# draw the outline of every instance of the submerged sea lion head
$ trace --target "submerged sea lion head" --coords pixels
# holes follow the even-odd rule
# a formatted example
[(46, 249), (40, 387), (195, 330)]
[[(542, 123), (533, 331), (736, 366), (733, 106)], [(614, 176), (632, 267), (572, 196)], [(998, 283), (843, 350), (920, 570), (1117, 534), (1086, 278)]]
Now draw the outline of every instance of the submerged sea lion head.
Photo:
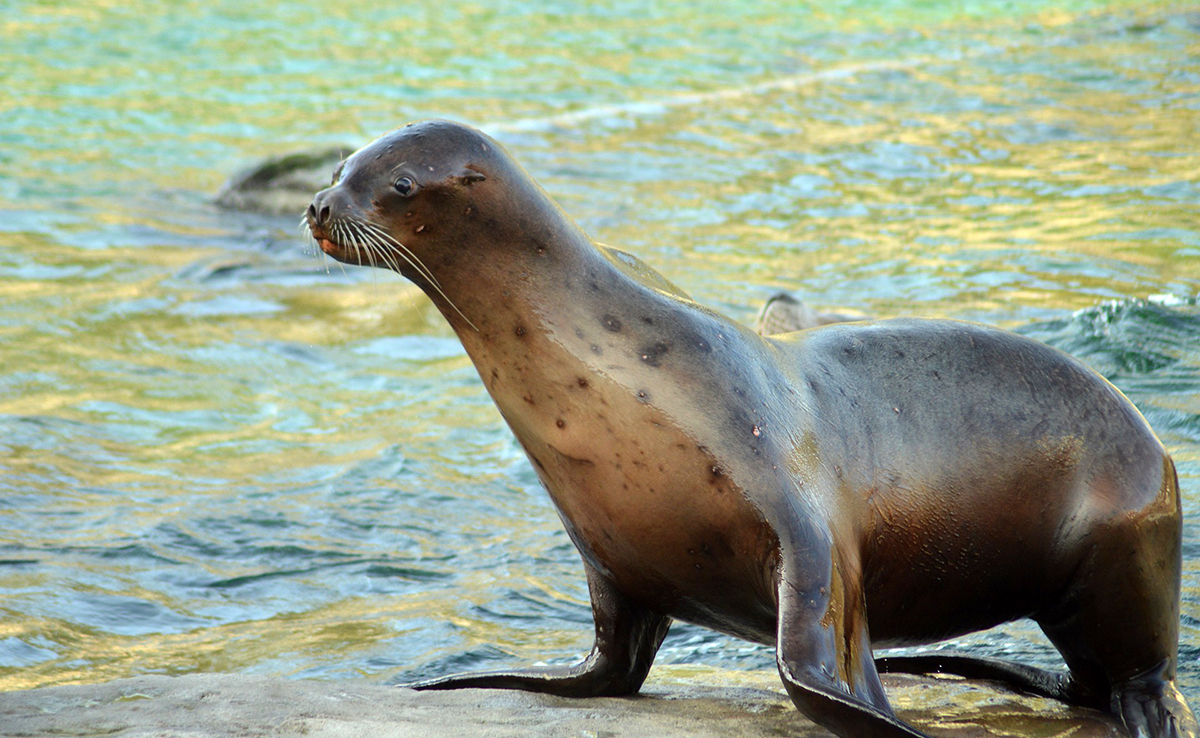
[[(479, 264), (481, 259), (465, 259), (471, 252), (526, 243), (529, 231), (540, 221), (552, 222), (563, 215), (526, 173), (494, 140), (476, 129), (446, 120), (430, 120), (413, 123), (392, 131), (351, 155), (335, 170), (332, 186), (318, 193), (305, 214), (303, 224), (327, 255), (349, 264), (390, 268), (410, 279), (432, 297), (446, 297), (441, 287), (450, 272)], [(530, 213), (531, 199), (547, 207), (532, 207), (533, 217), (512, 218), (513, 212)]]

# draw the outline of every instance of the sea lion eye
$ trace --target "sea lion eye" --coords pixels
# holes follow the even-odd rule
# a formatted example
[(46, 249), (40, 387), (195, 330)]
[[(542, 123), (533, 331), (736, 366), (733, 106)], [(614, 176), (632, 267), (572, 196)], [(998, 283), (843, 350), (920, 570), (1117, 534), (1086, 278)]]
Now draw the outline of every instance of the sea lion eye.
[(415, 183), (410, 177), (401, 177), (395, 181), (393, 185), (395, 190), (401, 195), (406, 197), (412, 194), (415, 189)]

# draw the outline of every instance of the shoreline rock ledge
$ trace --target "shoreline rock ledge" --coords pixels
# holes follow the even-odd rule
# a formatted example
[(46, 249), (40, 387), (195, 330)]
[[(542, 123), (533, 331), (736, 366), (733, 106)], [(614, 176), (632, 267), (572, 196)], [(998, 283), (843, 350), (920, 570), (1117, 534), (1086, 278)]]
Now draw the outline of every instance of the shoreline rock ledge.
[[(774, 674), (762, 673), (731, 686), (650, 682), (637, 697), (575, 700), (520, 692), (485, 690), (426, 692), (352, 681), (316, 681), (224, 674), (134, 677), (96, 685), (61, 686), (0, 693), (0, 737), (58, 736), (122, 738), (183, 738), (283, 736), (318, 738), (450, 738), (567, 737), (616, 738), (652, 736), (667, 738), (767, 737), (824, 738), (831, 735), (799, 715), (780, 688), (770, 686)], [(1053, 701), (1022, 696), (982, 683), (956, 679), (884, 675), (884, 683), (900, 716), (934, 736), (988, 737), (1011, 736), (1115, 738), (1124, 734), (1111, 719), (1092, 711), (1069, 708)]]

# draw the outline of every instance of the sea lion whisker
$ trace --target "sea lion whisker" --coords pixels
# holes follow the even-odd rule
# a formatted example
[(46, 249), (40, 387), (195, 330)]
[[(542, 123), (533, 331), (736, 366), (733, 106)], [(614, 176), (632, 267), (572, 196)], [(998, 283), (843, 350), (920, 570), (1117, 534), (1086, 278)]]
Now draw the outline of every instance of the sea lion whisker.
[(354, 255), (355, 262), (361, 264), (362, 260), (359, 251), (353, 242), (347, 239), (340, 224), (335, 223), (329, 227), (330, 235), (334, 236), (338, 245), (348, 248)]
[(327, 233), (331, 242), (344, 247), (349, 245), (342, 243), (343, 239), (338, 224), (334, 223), (327, 226)]
[(380, 258), (389, 268), (398, 273), (400, 272), (399, 266), (393, 255), (389, 253), (384, 244), (361, 223), (362, 222), (351, 222), (350, 227), (354, 229), (363, 240), (367, 247), (376, 253)]
[(439, 282), (429, 269), (413, 252), (388, 233), (374, 227), (373, 232), (394, 248), (395, 252), (421, 274), (431, 285), (455, 310), (473, 328), (478, 330), (445, 293)]
[[(344, 223), (338, 223), (337, 226), (341, 239), (348, 243), (353, 247), (356, 259), (359, 265), (370, 266), (374, 268), (376, 265), (373, 255), (365, 250), (362, 245), (347, 228)], [(365, 264), (363, 258), (364, 252), (366, 252), (367, 263)]]
[[(386, 254), (388, 258), (388, 262), (396, 272), (400, 272), (399, 262), (396, 258), (396, 251), (383, 237), (379, 232), (371, 228), (367, 224), (362, 224), (365, 234), (379, 250), (381, 254)], [(432, 280), (432, 275), (425, 275)]]
[[(382, 234), (368, 223), (360, 221), (354, 221), (353, 225), (363, 236), (377, 252), (382, 259), (398, 274), (402, 274), (397, 257), (396, 251), (387, 244), (382, 237), (387, 234)], [(413, 297), (409, 296), (408, 301), (410, 305), (425, 324), (430, 324), (426, 315), (418, 309)], [(398, 255), (403, 257), (403, 253)]]
[(415, 254), (391, 235), (379, 229), (372, 224), (366, 223), (365, 225), (391, 245), (395, 247), (395, 252), (423, 276), (437, 292), (474, 331), (479, 332), (477, 327), (447, 295), (431, 272)]
[[(308, 247), (312, 249), (311, 255), (316, 259), (321, 259), (321, 257), (328, 256), (321, 247), (319, 242), (316, 237), (306, 219), (302, 222), (305, 233), (311, 241), (311, 245)], [(328, 266), (330, 259), (322, 259), (326, 275), (331, 275), (331, 271)], [(344, 276), (348, 276), (341, 262), (335, 259), (331, 259), (338, 265)]]
[[(356, 223), (352, 221), (348, 224), (348, 228), (356, 233), (364, 250), (368, 255), (368, 259), (372, 262), (372, 266), (381, 266), (376, 261), (382, 262), (382, 266), (386, 266), (392, 269), (392, 263), (384, 252), (376, 242), (363, 233)], [(378, 273), (373, 271), (372, 274), (372, 279), (376, 286), (378, 286)]]
[[(357, 248), (361, 249), (363, 253), (365, 253), (370, 266), (374, 269), (379, 267), (374, 251), (356, 235), (355, 236), (348, 225), (345, 230), (352, 233), (352, 237)], [(377, 279), (377, 275), (373, 273), (372, 277), (373, 281)]]
[(363, 229), (377, 246), (382, 254), (386, 254), (394, 270), (399, 274), (401, 270), (395, 249), (390, 247), (386, 240), (376, 231), (364, 224)]
[[(379, 264), (376, 258), (377, 254), (369, 242), (362, 238), (358, 231), (354, 229), (354, 225), (352, 222), (347, 224), (347, 229), (355, 234), (356, 241), (367, 255), (370, 265), (374, 268), (379, 268)], [(377, 280), (377, 275), (373, 275), (373, 279)]]
[[(305, 252), (308, 253), (310, 248), (316, 245), (316, 239), (311, 230), (308, 220), (307, 215), (303, 215), (298, 224), (298, 230), (300, 234), (305, 242)], [(316, 250), (311, 255), (316, 256)]]
[(437, 284), (431, 282), (431, 284), (438, 293), (473, 330), (479, 332), (478, 328), (462, 311)]
[(360, 242), (344, 223), (339, 223), (338, 227), (343, 239), (345, 239), (354, 249), (358, 261), (360, 265), (368, 265), (374, 268), (375, 264), (373, 258), (367, 253), (367, 264), (363, 263), (364, 250)]
[(372, 245), (389, 266), (392, 269), (399, 274), (400, 272), (400, 267), (395, 255), (384, 243), (376, 239), (371, 239)]
[(364, 223), (364, 225), (380, 238), (400, 252), (407, 255), (406, 260), (426, 279), (440, 291), (441, 285), (428, 268), (419, 259), (411, 250), (406, 247), (393, 236), (374, 224), (370, 223)]

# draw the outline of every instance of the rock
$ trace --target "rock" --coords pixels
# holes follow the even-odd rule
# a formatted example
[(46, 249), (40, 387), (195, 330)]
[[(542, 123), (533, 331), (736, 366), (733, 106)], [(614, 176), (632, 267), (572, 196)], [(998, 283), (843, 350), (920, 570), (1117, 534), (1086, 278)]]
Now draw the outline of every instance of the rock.
[(323, 150), (303, 151), (269, 158), (235, 174), (223, 185), (216, 198), (216, 203), (223, 208), (274, 215), (294, 215), (298, 219), (311, 202), (314, 194), (329, 185), (334, 171), (343, 158), (354, 151), (357, 147), (342, 146)]
[[(627, 698), (568, 699), (528, 693), (491, 690), (425, 692), (351, 681), (324, 682), (237, 675), (141, 676), (98, 685), (64, 686), (0, 693), (0, 736), (104, 736), (110, 738), (205, 738), (223, 736), (305, 735), (315, 738), (451, 738), (599, 736), (607, 737), (715, 738), (724, 736), (817, 738), (830, 735), (801, 716), (783, 693), (773, 672), (752, 672), (725, 686), (653, 682), (639, 696)], [(1095, 738), (1123, 735), (1114, 721), (1093, 711), (1070, 708), (1049, 700), (1028, 698), (966, 680), (885, 675), (883, 679), (899, 715), (935, 736), (1021, 736)]]

